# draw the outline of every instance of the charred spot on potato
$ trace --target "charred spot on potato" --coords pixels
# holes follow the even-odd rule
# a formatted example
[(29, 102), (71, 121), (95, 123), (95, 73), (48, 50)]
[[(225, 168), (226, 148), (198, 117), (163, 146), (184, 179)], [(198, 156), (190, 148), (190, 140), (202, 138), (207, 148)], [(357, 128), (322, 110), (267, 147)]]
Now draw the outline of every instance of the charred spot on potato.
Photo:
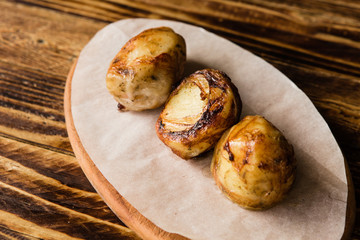
[(203, 91), (202, 90), (200, 94), (201, 100), (205, 100), (207, 96), (207, 94)]
[(242, 164), (243, 165), (245, 165), (249, 163), (248, 160), (247, 156), (246, 158), (243, 159)]
[(220, 72), (215, 74), (207, 70), (204, 70), (203, 72), (205, 77), (209, 83), (210, 86), (213, 87), (221, 89), (222, 91), (226, 91), (226, 88), (229, 86), (226, 84), (224, 84), (224, 82), (219, 80), (220, 77), (222, 77), (228, 81), (231, 79), (223, 72)]
[(117, 105), (118, 110), (122, 112), (126, 110), (126, 107), (119, 103)]
[(283, 160), (279, 158), (275, 158), (274, 161), (275, 164), (280, 164)]
[(226, 142), (224, 146), (224, 148), (227, 152), (229, 157), (229, 161), (234, 161), (234, 156), (229, 147), (229, 142)]
[(162, 121), (159, 121), (159, 130), (163, 130), (164, 128), (164, 123), (163, 125)]
[[(223, 110), (223, 106), (217, 106), (216, 108), (212, 110), (208, 109), (204, 112), (199, 121), (192, 127), (191, 131), (195, 131), (202, 128), (206, 125), (210, 125), (211, 124), (215, 121), (215, 117)], [(209, 108), (211, 105), (212, 104), (209, 104)]]
[(246, 151), (245, 160), (244, 158), (243, 164), (247, 164), (250, 156), (253, 151), (251, 148), (252, 147), (248, 147)]
[(261, 162), (260, 162), (258, 166), (258, 168), (263, 169), (269, 169), (269, 165), (265, 163)]
[[(117, 68), (115, 69), (116, 73), (118, 73), (120, 75), (126, 75), (130, 74), (130, 71), (132, 70), (121, 68)], [(123, 82), (122, 84), (124, 84)]]

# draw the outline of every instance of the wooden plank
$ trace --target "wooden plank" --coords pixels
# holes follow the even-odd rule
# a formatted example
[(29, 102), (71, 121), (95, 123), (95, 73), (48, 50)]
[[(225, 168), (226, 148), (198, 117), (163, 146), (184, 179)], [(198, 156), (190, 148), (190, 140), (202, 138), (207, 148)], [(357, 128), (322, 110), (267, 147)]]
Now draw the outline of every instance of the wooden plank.
[(0, 219), (5, 221), (0, 224), (0, 235), (1, 239), (27, 239), (31, 240), (50, 239), (56, 240), (57, 239), (66, 239), (73, 240), (81, 238), (75, 238), (61, 232), (42, 227), (31, 222), (23, 219), (14, 214), (9, 213), (5, 211), (0, 211)]
[[(1, 224), (7, 228), (34, 236), (42, 239), (48, 236), (52, 239), (62, 239), (65, 234), (74, 238), (82, 238), (86, 239), (93, 238), (100, 238), (135, 239), (139, 239), (132, 231), (118, 224), (115, 224), (80, 213), (69, 208), (66, 208), (33, 195), (12, 186), (0, 182), (0, 197), (1, 195), (0, 216)], [(26, 219), (25, 221), (29, 222), (28, 227), (21, 224), (15, 225), (14, 222), (19, 221), (19, 218)], [(13, 217), (15, 214), (17, 218), (9, 218), (9, 211)], [(52, 216), (56, 213), (56, 218)], [(36, 228), (33, 226), (41, 226)]]
[(46, 74), (50, 73), (52, 77), (56, 76), (62, 79), (62, 87), (64, 87), (66, 76), (74, 59), (76, 58), (83, 47), (97, 31), (106, 25), (105, 23), (58, 12), (51, 14), (45, 9), (26, 6), (22, 4), (16, 4), (12, 2), (0, 1), (0, 9), (2, 17), (0, 23), (0, 57), (1, 61), (13, 65), (25, 67), (29, 71), (38, 70), (37, 74), (44, 74), (42, 78), (47, 78)]
[[(137, 239), (136, 235), (125, 227), (106, 205), (92, 187), (81, 170), (75, 157), (70, 154), (59, 153), (46, 149), (19, 142), (8, 138), (0, 137), (0, 226), (8, 231), (17, 231), (21, 234), (29, 234), (34, 237), (43, 238), (54, 231), (54, 239), (67, 239), (58, 237), (65, 233), (69, 235), (82, 233), (80, 237), (85, 239), (97, 234), (105, 238), (112, 238)], [(28, 222), (29, 228), (19, 228), (25, 224), (13, 224), (20, 221)], [(0, 233), (6, 231), (0, 229)]]
[[(64, 11), (83, 16), (92, 16), (99, 20), (109, 22), (124, 18), (120, 13), (111, 18), (108, 14), (98, 12), (105, 3), (108, 8), (132, 8), (143, 13), (142, 17), (168, 18), (192, 23), (206, 28), (241, 44), (247, 47), (249, 44), (261, 49), (264, 44), (270, 46), (272, 51), (286, 53), (291, 57), (303, 61), (308, 61), (323, 67), (330, 65), (335, 68), (341, 69), (345, 68), (349, 71), (359, 74), (360, 61), (358, 57), (359, 47), (360, 20), (356, 16), (356, 9), (360, 9), (357, 1), (351, 1), (351, 8), (344, 9), (343, 5), (337, 5), (332, 2), (314, 1), (308, 0), (296, 5), (291, 1), (282, 1), (282, 3), (272, 4), (265, 0), (257, 1), (255, 5), (251, 2), (215, 1), (198, 1), (194, 0), (186, 1), (173, 0), (169, 1), (156, 0), (152, 1), (141, 0), (133, 1), (128, 0), (114, 1), (92, 1), (91, 7), (83, 8), (85, 1), (81, 0), (68, 2), (60, 1), (42, 1), (26, 0), (25, 2), (40, 6), (44, 6), (60, 11)], [(342, 52), (333, 51), (341, 46)], [(201, 13), (196, 10), (201, 8)], [(137, 14), (131, 17), (139, 17)]]
[(73, 60), (79, 53), (82, 48), (97, 30), (105, 24), (86, 19), (61, 13), (50, 14), (44, 9), (39, 9), (15, 3), (0, 1), (0, 10), (2, 17), (0, 25), (0, 131), (5, 134), (24, 139), (31, 142), (43, 144), (71, 151), (71, 147), (68, 141), (63, 113), (63, 95), (66, 76)]

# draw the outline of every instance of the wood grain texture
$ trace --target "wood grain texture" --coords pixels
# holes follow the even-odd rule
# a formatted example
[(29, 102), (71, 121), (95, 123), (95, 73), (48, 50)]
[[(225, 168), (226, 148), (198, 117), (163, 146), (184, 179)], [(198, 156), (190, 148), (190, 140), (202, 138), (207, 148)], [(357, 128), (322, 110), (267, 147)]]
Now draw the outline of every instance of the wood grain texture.
[[(98, 237), (119, 237), (136, 236), (132, 232), (120, 225), (118, 220), (102, 201), (98, 194), (96, 194), (79, 167), (75, 157), (69, 154), (60, 153), (23, 143), (8, 138), (0, 137), (0, 144), (0, 213), (0, 226), (24, 233), (18, 229), (14, 230), (13, 221), (27, 221), (30, 227), (27, 233), (34, 237), (42, 238), (41, 234), (61, 234), (65, 233), (70, 236), (87, 238), (90, 234), (94, 236), (92, 231), (97, 232)], [(38, 230), (29, 231), (36, 225)], [(52, 239), (60, 239), (56, 237)]]
[[(25, 0), (17, 1), (0, 1), (0, 197), (0, 239), (49, 239), (53, 238), (114, 239), (118, 236), (124, 239), (136, 239), (135, 234), (128, 231), (96, 194), (75, 160), (67, 135), (63, 107), (63, 93), (67, 74), (72, 64), (90, 38), (100, 29), (110, 22), (129, 17), (161, 18), (182, 21), (203, 27), (238, 44), (268, 61), (287, 76), (308, 95), (329, 125), (342, 149), (352, 174), (357, 202), (360, 197), (360, 2), (356, 0), (244, 0), (240, 1), (224, 0), (204, 0), (200, 1), (160, 0)], [(360, 239), (360, 221), (358, 217), (350, 239)], [(69, 224), (65, 219), (71, 219)]]
[(79, 53), (83, 46), (103, 24), (60, 13), (50, 14), (45, 10), (14, 3), (1, 1), (0, 5), (2, 17), (0, 23), (0, 121), (0, 239), (140, 239), (135, 233), (127, 228), (112, 212), (95, 191), (83, 173), (72, 151), (67, 135), (63, 107), (63, 97), (66, 77), (75, 56)]

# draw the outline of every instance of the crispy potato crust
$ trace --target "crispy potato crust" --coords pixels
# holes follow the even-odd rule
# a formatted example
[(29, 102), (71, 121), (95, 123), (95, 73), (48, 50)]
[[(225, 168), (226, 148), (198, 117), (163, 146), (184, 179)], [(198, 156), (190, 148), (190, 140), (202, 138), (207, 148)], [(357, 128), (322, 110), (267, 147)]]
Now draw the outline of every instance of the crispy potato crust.
[(164, 104), (174, 86), (179, 82), (183, 74), (186, 57), (186, 47), (184, 38), (167, 27), (160, 27), (146, 30), (129, 40), (122, 48), (112, 61), (108, 70), (106, 77), (106, 83), (108, 91), (110, 92), (118, 103), (118, 109), (121, 111), (139, 111), (156, 108)]
[(223, 72), (212, 69), (205, 69), (196, 72), (184, 79), (181, 83), (171, 94), (156, 124), (156, 129), (158, 137), (176, 154), (182, 158), (187, 159), (194, 157), (212, 148), (220, 138), (223, 132), (237, 122), (241, 113), (242, 103), (237, 89), (231, 82), (230, 78)]
[(260, 116), (247, 116), (240, 122), (224, 133), (215, 148), (213, 159), (211, 165), (211, 170), (216, 183), (229, 199), (245, 208), (255, 210), (261, 210), (269, 208), (282, 200), (291, 187), (295, 179), (296, 163), (293, 148), (287, 141), (281, 132), (274, 126), (264, 118)]

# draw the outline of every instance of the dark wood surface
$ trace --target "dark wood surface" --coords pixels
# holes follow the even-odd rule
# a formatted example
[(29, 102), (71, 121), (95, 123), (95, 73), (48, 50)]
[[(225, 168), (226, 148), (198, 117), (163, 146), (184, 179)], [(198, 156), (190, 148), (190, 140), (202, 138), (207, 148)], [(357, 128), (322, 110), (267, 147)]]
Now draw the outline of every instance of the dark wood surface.
[[(240, 45), (268, 61), (290, 78), (308, 95), (329, 125), (345, 156), (354, 182), (356, 201), (360, 196), (360, 2), (356, 0), (274, 0), (270, 1), (260, 0), (227, 1), (223, 0), (204, 1), (157, 0), (57, 1), (24, 0), (20, 1), (0, 1), (0, 239), (138, 239), (135, 233), (127, 228), (110, 210), (95, 191), (83, 173), (72, 151), (67, 134), (64, 117), (63, 101), (66, 76), (82, 48), (97, 31), (109, 23), (120, 19), (132, 17), (161, 18), (182, 21), (203, 27)], [(360, 221), (356, 220), (350, 239), (360, 239)]]

